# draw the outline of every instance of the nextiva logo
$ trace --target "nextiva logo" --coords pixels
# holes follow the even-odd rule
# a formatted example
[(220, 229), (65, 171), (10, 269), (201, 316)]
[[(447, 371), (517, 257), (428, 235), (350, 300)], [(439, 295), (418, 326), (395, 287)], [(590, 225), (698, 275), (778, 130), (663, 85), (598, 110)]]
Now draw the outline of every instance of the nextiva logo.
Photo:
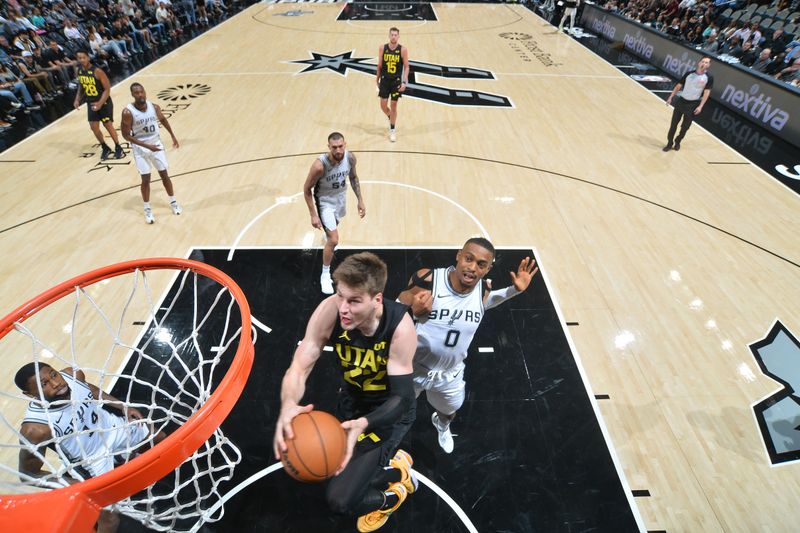
[(601, 18), (603, 19), (594, 19), (591, 25), (592, 29), (605, 37), (609, 39), (613, 39), (615, 35), (616, 31), (616, 27), (609, 23), (606, 17)]
[(635, 36), (631, 36), (630, 34), (626, 33), (623, 39), (624, 47), (638, 55), (647, 59), (650, 59), (653, 53), (653, 46), (648, 43), (645, 36), (638, 30)]
[(688, 71), (695, 69), (696, 61), (685, 52), (679, 57), (675, 57), (669, 54), (667, 54), (662, 65), (664, 70), (676, 77), (679, 78)]
[(753, 84), (748, 93), (728, 83), (723, 91), (721, 99), (733, 107), (742, 111), (757, 123), (768, 125), (772, 128), (778, 131), (782, 130), (788, 121), (790, 117), (788, 113), (777, 106), (771, 105), (771, 97), (767, 96), (761, 92), (758, 84)]

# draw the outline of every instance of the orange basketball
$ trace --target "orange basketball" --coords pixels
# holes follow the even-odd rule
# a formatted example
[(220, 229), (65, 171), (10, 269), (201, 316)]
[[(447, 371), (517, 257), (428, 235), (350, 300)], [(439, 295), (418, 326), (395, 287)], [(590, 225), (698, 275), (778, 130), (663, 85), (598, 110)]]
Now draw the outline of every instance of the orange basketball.
[(296, 416), (292, 421), (292, 428), (295, 438), (286, 440), (287, 449), (282, 455), (281, 460), (286, 471), (289, 475), (300, 481), (307, 482), (318, 482), (327, 479), (333, 475), (341, 464), (346, 450), (346, 434), (339, 420), (332, 415), (323, 411), (312, 411)]

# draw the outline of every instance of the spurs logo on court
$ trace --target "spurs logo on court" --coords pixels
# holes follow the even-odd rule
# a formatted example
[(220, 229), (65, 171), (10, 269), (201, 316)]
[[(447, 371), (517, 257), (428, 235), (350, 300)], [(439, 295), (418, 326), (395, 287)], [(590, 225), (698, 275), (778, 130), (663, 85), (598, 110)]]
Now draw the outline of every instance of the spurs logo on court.
[(777, 464), (800, 459), (800, 341), (779, 321), (778, 320), (764, 339), (750, 345), (750, 349), (763, 373), (783, 385), (782, 389), (753, 405), (754, 412), (771, 462)]
[(212, 90), (208, 85), (195, 83), (194, 84), (190, 83), (168, 88), (159, 92), (158, 94), (158, 98), (165, 101), (183, 101), (199, 97), (208, 93)]
[[(454, 89), (416, 82), (416, 74), (424, 74), (441, 78), (491, 80), (496, 79), (491, 71), (473, 68), (450, 66), (414, 61), (409, 62), (410, 71), (405, 96), (422, 99), (443, 104), (460, 106), (513, 107), (509, 97), (465, 89)], [(344, 76), (350, 69), (376, 77), (378, 65), (363, 63), (371, 58), (351, 58), (353, 51), (335, 55), (328, 55), (311, 52), (312, 59), (289, 61), (293, 63), (310, 65), (300, 72), (309, 72), (326, 68)]]

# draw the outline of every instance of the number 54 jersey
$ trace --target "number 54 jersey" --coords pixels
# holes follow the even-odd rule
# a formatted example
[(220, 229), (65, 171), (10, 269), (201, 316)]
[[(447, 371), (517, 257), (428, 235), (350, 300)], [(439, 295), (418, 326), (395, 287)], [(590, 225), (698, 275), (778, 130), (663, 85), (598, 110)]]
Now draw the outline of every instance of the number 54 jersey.
[(414, 360), (415, 367), (421, 367), (426, 371), (445, 371), (453, 369), (462, 363), (467, 356), (467, 351), (484, 315), (483, 294), (483, 282), (476, 284), (472, 291), (466, 294), (461, 294), (455, 291), (450, 284), (448, 274), (454, 270), (452, 266), (448, 268), (438, 268), (433, 271), (432, 297), (433, 297), (432, 309), (428, 316), (416, 325), (418, 344)]

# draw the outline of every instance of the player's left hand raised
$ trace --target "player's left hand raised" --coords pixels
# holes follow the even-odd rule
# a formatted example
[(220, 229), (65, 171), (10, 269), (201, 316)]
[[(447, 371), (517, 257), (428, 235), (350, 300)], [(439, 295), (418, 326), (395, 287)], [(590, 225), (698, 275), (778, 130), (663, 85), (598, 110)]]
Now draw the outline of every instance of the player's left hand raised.
[(368, 423), (367, 419), (364, 417), (343, 422), (341, 425), (346, 431), (347, 435), (347, 443), (345, 456), (340, 466), (334, 475), (339, 475), (346, 467), (352, 457), (355, 445), (360, 435), (366, 430)]
[(512, 282), (516, 289), (521, 292), (526, 290), (532, 279), (538, 271), (538, 267), (536, 267), (535, 259), (527, 257), (521, 261), (519, 265), (516, 273), (512, 271), (510, 274), (512, 279)]

